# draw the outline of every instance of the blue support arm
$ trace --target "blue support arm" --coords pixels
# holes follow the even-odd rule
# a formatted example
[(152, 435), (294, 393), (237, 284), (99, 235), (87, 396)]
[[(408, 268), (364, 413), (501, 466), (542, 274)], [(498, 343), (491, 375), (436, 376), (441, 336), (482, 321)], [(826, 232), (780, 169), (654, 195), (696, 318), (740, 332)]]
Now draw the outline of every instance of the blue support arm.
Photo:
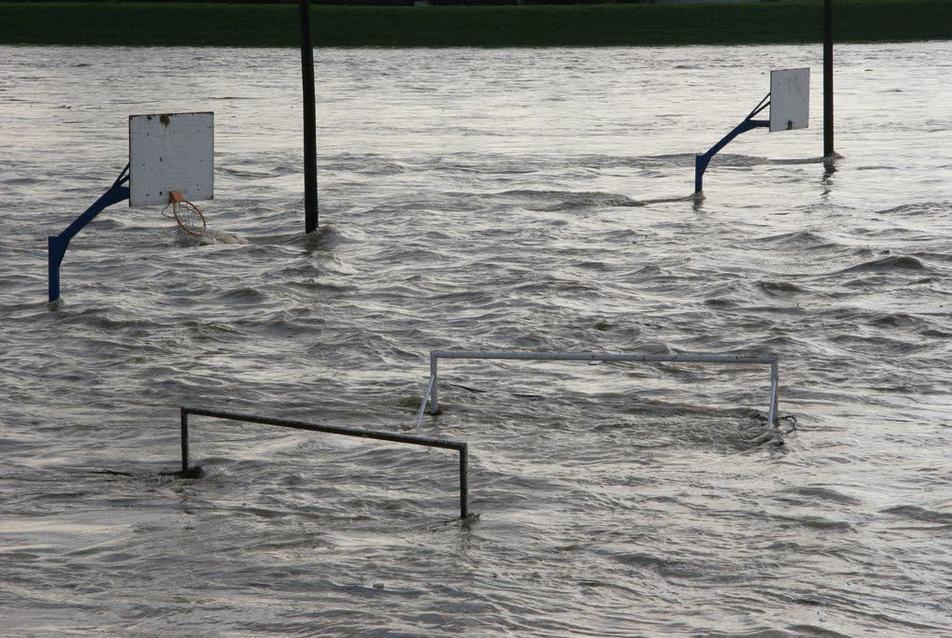
[(127, 165), (107, 191), (81, 215), (75, 220), (59, 235), (48, 237), (48, 286), (49, 302), (56, 302), (60, 296), (60, 267), (71, 239), (95, 218), (104, 209), (114, 204), (129, 199), (129, 187), (125, 185), (128, 181), (129, 166)]
[(701, 155), (696, 155), (695, 168), (695, 194), (700, 193), (703, 189), (703, 176), (712, 158), (736, 137), (741, 134), (756, 128), (765, 127), (769, 127), (769, 121), (761, 120), (745, 119), (708, 151)]
[(755, 120), (754, 117), (770, 105), (770, 93), (767, 94), (741, 123), (705, 153), (701, 155), (696, 155), (695, 164), (695, 194), (701, 193), (703, 189), (703, 176), (712, 158), (736, 137), (741, 134), (756, 128), (767, 127), (771, 126), (769, 120)]

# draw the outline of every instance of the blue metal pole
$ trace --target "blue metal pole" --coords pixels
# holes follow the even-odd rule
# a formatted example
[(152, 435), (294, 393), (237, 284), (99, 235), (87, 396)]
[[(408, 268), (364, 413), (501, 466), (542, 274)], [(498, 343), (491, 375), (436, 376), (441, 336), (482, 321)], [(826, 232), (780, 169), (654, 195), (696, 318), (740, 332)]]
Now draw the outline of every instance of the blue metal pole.
[(768, 120), (755, 120), (748, 117), (737, 126), (703, 155), (696, 155), (695, 160), (695, 194), (701, 193), (703, 189), (703, 176), (712, 158), (736, 137), (741, 134), (756, 128), (765, 127), (769, 127), (770, 124)]
[(50, 236), (48, 239), (48, 298), (50, 303), (55, 302), (60, 296), (60, 266), (65, 249), (61, 248), (58, 237)]
[(703, 190), (703, 177), (711, 159), (714, 154), (709, 151), (709, 152), (702, 155), (695, 155), (695, 195), (701, 194)]
[(59, 235), (48, 237), (48, 298), (50, 303), (56, 302), (60, 296), (60, 267), (71, 239), (93, 220), (103, 210), (109, 206), (129, 198), (129, 187), (124, 185), (128, 180), (128, 164), (120, 174), (111, 187), (82, 214), (76, 219)]

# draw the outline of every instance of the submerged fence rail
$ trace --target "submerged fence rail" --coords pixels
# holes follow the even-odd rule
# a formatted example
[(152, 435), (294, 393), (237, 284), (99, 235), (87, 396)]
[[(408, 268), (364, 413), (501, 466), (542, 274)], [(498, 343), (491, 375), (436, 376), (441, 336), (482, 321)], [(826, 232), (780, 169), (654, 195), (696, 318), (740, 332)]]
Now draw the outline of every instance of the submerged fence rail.
[(433, 448), (454, 450), (459, 453), (460, 507), (460, 518), (467, 518), (469, 514), (468, 481), (468, 446), (465, 442), (429, 437), (316, 424), (299, 421), (189, 407), (181, 407), (181, 438), (182, 474), (186, 475), (190, 472), (189, 441), (189, 415), (275, 426), (301, 430), (362, 438)]
[(420, 427), (428, 403), (430, 413), (434, 414), (439, 410), (438, 389), (438, 359), (558, 361), (631, 362), (659, 363), (668, 362), (730, 364), (761, 364), (770, 366), (770, 392), (766, 428), (769, 430), (774, 427), (777, 417), (779, 376), (779, 358), (773, 354), (743, 355), (708, 353), (690, 353), (668, 354), (636, 353), (558, 352), (484, 351), (467, 351), (435, 350), (430, 352), (430, 374), (428, 383), (418, 411), (416, 423)]

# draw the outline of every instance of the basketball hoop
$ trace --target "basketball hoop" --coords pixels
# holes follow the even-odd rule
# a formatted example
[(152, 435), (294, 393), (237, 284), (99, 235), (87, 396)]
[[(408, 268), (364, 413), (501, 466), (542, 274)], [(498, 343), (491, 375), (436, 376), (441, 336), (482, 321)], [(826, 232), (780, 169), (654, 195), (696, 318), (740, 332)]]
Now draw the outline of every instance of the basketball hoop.
[(129, 115), (129, 161), (107, 191), (60, 234), (48, 237), (48, 299), (52, 305), (60, 300), (60, 268), (71, 239), (109, 206), (127, 200), (130, 207), (164, 206), (161, 214), (174, 220), (183, 236), (198, 239), (201, 244), (207, 231), (206, 222), (201, 209), (192, 202), (214, 199), (214, 114), (210, 112)]
[[(712, 158), (738, 135), (761, 127), (768, 128), (772, 132), (809, 128), (809, 102), (810, 68), (792, 69), (772, 70), (770, 77), (770, 91), (757, 105), (744, 120), (705, 153), (695, 156), (695, 197), (703, 197), (703, 176)], [(769, 120), (753, 119), (760, 113), (769, 107)]]
[[(169, 196), (169, 204), (161, 211), (162, 215), (168, 218), (174, 218), (179, 229), (189, 235), (197, 237), (203, 236), (208, 226), (200, 208), (193, 203), (185, 199), (179, 191), (170, 191)], [(171, 213), (166, 212), (171, 206)]]

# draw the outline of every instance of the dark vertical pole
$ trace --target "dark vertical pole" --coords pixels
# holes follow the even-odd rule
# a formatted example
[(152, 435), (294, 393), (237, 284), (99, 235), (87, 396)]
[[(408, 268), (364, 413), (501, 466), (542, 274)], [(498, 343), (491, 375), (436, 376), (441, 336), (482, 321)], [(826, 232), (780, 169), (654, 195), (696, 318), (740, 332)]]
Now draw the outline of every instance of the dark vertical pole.
[(461, 518), (464, 519), (469, 516), (468, 481), (468, 446), (464, 443), (459, 451), (460, 491), (460, 508)]
[(59, 248), (58, 237), (49, 236), (48, 239), (48, 301), (52, 303), (56, 302), (60, 296), (60, 266), (62, 258)]
[(182, 471), (183, 475), (187, 474), (189, 469), (189, 445), (188, 422), (188, 413), (185, 408), (181, 408), (180, 412), (181, 424), (181, 443), (182, 465)]
[(703, 189), (703, 179), (704, 167), (702, 167), (703, 159), (703, 155), (695, 155), (695, 195), (700, 194)]
[(824, 73), (824, 154), (824, 158), (831, 158), (834, 152), (834, 99), (833, 76), (833, 41), (832, 18), (832, 0), (824, 0), (824, 51), (823, 55)]
[(305, 232), (310, 233), (318, 228), (318, 211), (316, 149), (316, 113), (314, 68), (310, 13), (310, 0), (298, 0), (301, 28), (301, 52), (303, 95), (304, 162), (305, 192)]

